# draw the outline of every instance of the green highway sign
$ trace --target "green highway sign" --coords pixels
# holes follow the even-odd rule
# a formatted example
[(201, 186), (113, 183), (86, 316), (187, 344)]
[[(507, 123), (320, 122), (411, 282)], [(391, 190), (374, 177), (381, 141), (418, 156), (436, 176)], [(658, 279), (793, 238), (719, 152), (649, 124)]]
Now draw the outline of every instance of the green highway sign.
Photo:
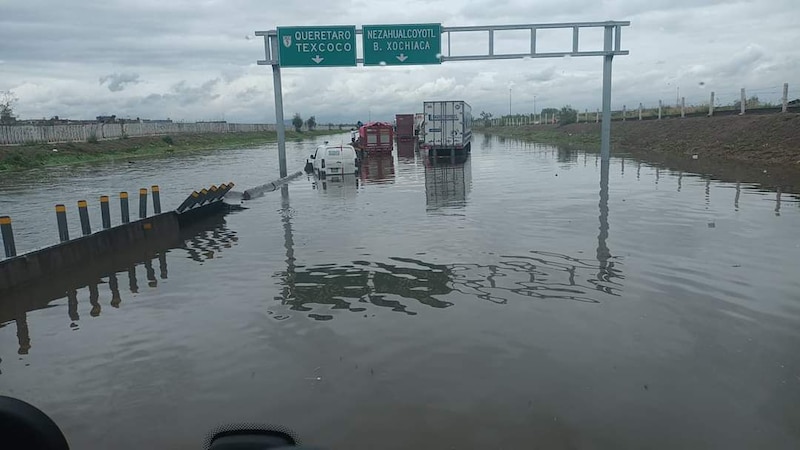
[(306, 27), (278, 27), (279, 62), (281, 67), (356, 66), (356, 33), (355, 26), (310, 26)]
[(362, 37), (364, 57), (364, 65), (404, 65), (441, 64), (441, 24), (430, 24), (371, 25), (364, 25)]

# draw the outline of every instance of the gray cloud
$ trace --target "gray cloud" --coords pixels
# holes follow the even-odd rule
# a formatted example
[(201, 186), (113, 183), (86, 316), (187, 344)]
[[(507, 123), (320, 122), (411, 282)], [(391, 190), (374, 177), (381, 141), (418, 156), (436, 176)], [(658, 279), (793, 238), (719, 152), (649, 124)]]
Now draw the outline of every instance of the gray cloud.
[(132, 73), (123, 73), (119, 74), (115, 73), (100, 77), (99, 82), (101, 86), (107, 83), (108, 91), (115, 92), (122, 91), (126, 85), (139, 83), (140, 74)]
[[(767, 7), (759, 2), (719, 0), (631, 0), (626, 2), (567, 0), (504, 0), (442, 1), (412, 0), (376, 5), (367, 0), (310, 0), (302, 3), (270, 2), (267, 8), (262, 0), (192, 1), (72, 1), (67, 9), (54, 0), (31, 0), (24, 2), (4, 2), (0, 23), (0, 90), (13, 90), (20, 99), (16, 110), (24, 117), (91, 117), (108, 114), (193, 120), (225, 118), (234, 121), (274, 121), (271, 69), (254, 64), (263, 57), (263, 41), (252, 33), (282, 25), (409, 23), (437, 21), (450, 25), (599, 20), (632, 20), (632, 26), (624, 30), (622, 43), (632, 54), (614, 59), (614, 105), (656, 104), (660, 98), (675, 101), (677, 89), (691, 104), (705, 101), (713, 89), (726, 101), (725, 92), (737, 93), (740, 87), (771, 93), (784, 82), (792, 82), (800, 66), (800, 32), (795, 23), (800, 13), (800, 4), (793, 0), (773, 0)], [(593, 111), (600, 103), (601, 61), (598, 57), (488, 62), (448, 62), (440, 66), (410, 67), (373, 67), (282, 70), (285, 111), (317, 116), (320, 122), (360, 119), (371, 113), (373, 118), (389, 118), (397, 112), (414, 112), (428, 99), (464, 98), (476, 109), (502, 113), (508, 111), (508, 85), (513, 81), (513, 112), (531, 112), (535, 95), (537, 108), (568, 104)], [(454, 37), (453, 48), (463, 52), (476, 51), (486, 48), (486, 38), (476, 35)], [(526, 37), (521, 34), (497, 34), (498, 47), (524, 48)], [(565, 46), (563, 35), (541, 33), (541, 48)], [(582, 45), (599, 45), (599, 34), (582, 34)], [(761, 31), (751, 29), (753, 19), (770, 26)], [(790, 85), (790, 96), (800, 96), (800, 86)]]

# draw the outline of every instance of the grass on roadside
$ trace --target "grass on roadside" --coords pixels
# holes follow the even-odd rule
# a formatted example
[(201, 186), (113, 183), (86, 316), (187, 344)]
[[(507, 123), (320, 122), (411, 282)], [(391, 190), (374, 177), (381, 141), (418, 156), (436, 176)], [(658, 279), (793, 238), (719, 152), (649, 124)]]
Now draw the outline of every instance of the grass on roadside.
[[(58, 166), (121, 159), (167, 156), (174, 154), (206, 150), (241, 148), (261, 145), (277, 141), (277, 134), (273, 132), (213, 134), (212, 133), (140, 137), (132, 138), (126, 136), (120, 139), (50, 144), (33, 143), (17, 146), (0, 146), (0, 171), (20, 170), (41, 167)], [(298, 132), (286, 130), (286, 140), (298, 140), (325, 135), (344, 133), (338, 130), (321, 130)]]
[(550, 144), (578, 145), (595, 146), (600, 145), (600, 137), (599, 133), (574, 133), (554, 127), (548, 126), (544, 127), (540, 126), (521, 126), (519, 127), (476, 127), (476, 131), (489, 135), (494, 135), (509, 138), (519, 139), (523, 141)]

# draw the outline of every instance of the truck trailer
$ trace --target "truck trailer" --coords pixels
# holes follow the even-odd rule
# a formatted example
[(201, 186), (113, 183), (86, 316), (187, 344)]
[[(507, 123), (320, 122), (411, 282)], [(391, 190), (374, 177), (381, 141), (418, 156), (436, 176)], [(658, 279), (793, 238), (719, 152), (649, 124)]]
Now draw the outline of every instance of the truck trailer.
[(414, 114), (396, 114), (395, 125), (396, 129), (395, 136), (398, 142), (413, 141), (415, 137), (414, 128)]
[(424, 127), (424, 137), (422, 148), (426, 148), (431, 156), (461, 154), (470, 152), (472, 132), (472, 117), (470, 105), (463, 101), (431, 101), (422, 103), (425, 116)]

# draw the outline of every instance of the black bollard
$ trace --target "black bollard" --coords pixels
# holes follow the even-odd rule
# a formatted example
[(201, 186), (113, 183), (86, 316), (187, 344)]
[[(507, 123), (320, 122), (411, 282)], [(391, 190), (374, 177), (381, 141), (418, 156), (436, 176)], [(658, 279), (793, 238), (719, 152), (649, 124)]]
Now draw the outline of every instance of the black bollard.
[(154, 184), (151, 188), (153, 200), (153, 205), (154, 209), (153, 210), (154, 214), (161, 214), (160, 191), (160, 187)]
[(11, 218), (8, 216), (0, 216), (0, 234), (2, 237), (5, 254), (8, 258), (16, 256), (16, 251), (15, 244), (11, 222)]
[(110, 209), (109, 200), (109, 196), (101, 196), (100, 199), (101, 209), (102, 223), (103, 229), (107, 229), (111, 227)]
[(138, 293), (138, 283), (136, 277), (136, 270), (135, 266), (131, 266), (128, 270), (129, 286), (130, 292), (136, 294), (134, 293)]
[(193, 191), (191, 195), (178, 207), (176, 211), (180, 213), (187, 209), (191, 208), (198, 200), (200, 196), (199, 192)]
[(209, 188), (208, 193), (208, 203), (210, 203), (214, 202), (217, 198), (219, 193), (216, 185), (213, 185)]
[(66, 207), (62, 204), (57, 204), (55, 207), (56, 211), (59, 236), (61, 242), (69, 241), (69, 233), (67, 223), (66, 211)]
[[(71, 289), (67, 291), (68, 305), (68, 315), (70, 320), (74, 322), (80, 320), (78, 308), (77, 290)], [(70, 326), (72, 328), (77, 327), (77, 324), (72, 323)]]
[(139, 203), (139, 218), (144, 220), (147, 216), (147, 189), (142, 187), (139, 191), (140, 200)]
[(200, 192), (200, 200), (198, 204), (198, 205), (203, 206), (201, 205), (205, 204), (208, 199), (209, 195), (209, 191), (207, 189), (203, 188)]
[(167, 279), (168, 275), (168, 269), (167, 264), (166, 255), (164, 252), (160, 252), (159, 255), (159, 262), (160, 278), (163, 279)]
[(118, 308), (121, 303), (121, 296), (119, 290), (119, 284), (118, 279), (116, 273), (112, 273), (109, 277), (109, 282), (108, 282), (110, 290), (111, 290), (112, 298), (110, 303), (113, 308)]
[(158, 283), (157, 281), (154, 266), (153, 268), (152, 260), (148, 258), (144, 262), (146, 273), (146, 277), (148, 281), (148, 286), (152, 288), (156, 288)]
[(89, 292), (89, 301), (91, 306), (90, 315), (92, 317), (98, 317), (101, 312), (101, 307), (99, 303), (99, 294), (98, 285), (97, 282), (88, 284)]
[(121, 219), (123, 224), (129, 223), (130, 221), (129, 209), (128, 194), (127, 192), (120, 192), (119, 196), (120, 196)]
[(78, 205), (79, 215), (83, 236), (91, 234), (91, 229), (88, 212), (88, 203), (84, 200), (78, 200)]

